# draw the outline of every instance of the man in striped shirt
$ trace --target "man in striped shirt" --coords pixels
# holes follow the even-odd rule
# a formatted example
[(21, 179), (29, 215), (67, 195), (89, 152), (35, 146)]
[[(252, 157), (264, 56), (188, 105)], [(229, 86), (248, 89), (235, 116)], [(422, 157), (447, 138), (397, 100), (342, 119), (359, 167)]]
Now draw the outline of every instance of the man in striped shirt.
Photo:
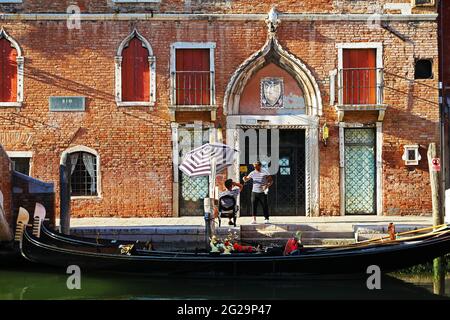
[(260, 203), (263, 209), (263, 213), (265, 218), (265, 223), (269, 224), (268, 194), (269, 187), (274, 183), (272, 177), (266, 170), (262, 169), (262, 165), (260, 161), (256, 161), (253, 165), (255, 170), (243, 178), (244, 182), (251, 180), (253, 180), (253, 185), (251, 198), (253, 219), (252, 224), (256, 224), (256, 218), (258, 203)]

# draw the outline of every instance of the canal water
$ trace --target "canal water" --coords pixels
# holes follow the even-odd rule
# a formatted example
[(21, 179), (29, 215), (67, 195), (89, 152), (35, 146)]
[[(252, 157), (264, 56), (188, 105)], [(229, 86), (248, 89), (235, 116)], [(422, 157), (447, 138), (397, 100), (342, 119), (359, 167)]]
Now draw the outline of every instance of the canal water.
[(4, 267), (0, 268), (0, 300), (23, 300), (46, 299), (50, 300), (75, 299), (132, 299), (137, 300), (158, 299), (277, 299), (407, 299), (429, 300), (434, 299), (450, 299), (450, 275), (446, 280), (446, 295), (442, 297), (433, 294), (433, 276), (427, 271), (429, 267), (420, 267), (382, 276), (381, 283), (381, 290), (369, 290), (366, 283), (368, 277), (342, 276), (313, 276), (305, 278), (275, 279), (250, 279), (246, 278), (232, 279), (220, 278), (206, 279), (184, 278), (157, 278), (138, 276), (130, 274), (100, 273), (81, 273), (81, 290), (68, 290), (67, 285), (68, 275), (64, 269), (30, 266), (19, 267)]

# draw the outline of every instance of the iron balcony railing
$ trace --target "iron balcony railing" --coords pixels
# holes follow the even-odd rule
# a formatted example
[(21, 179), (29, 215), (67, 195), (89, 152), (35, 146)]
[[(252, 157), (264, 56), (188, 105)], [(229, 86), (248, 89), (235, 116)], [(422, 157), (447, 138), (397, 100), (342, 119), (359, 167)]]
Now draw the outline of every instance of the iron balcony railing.
[(383, 68), (345, 68), (339, 70), (338, 86), (339, 98), (339, 105), (383, 105), (384, 72)]
[(214, 105), (214, 71), (177, 71), (173, 73), (173, 91), (175, 105), (180, 106), (196, 105), (199, 106)]

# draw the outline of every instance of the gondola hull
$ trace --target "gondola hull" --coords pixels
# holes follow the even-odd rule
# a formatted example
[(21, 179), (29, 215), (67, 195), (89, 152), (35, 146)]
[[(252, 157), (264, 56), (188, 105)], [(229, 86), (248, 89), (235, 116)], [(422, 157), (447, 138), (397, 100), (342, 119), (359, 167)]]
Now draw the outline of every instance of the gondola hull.
[(128, 255), (88, 252), (58, 247), (43, 243), (26, 231), (24, 235), (21, 250), (23, 255), (29, 260), (50, 265), (64, 267), (75, 265), (87, 270), (97, 270), (144, 273), (152, 275), (166, 274), (227, 274), (236, 276), (247, 275), (264, 275), (275, 276), (285, 274), (366, 274), (368, 266), (377, 265), (384, 273), (422, 263), (450, 252), (450, 237), (448, 233), (425, 240), (386, 246), (379, 246), (368, 248), (358, 248), (347, 250), (325, 250), (304, 254), (289, 256), (275, 256), (263, 254), (246, 254), (216, 255), (202, 254)]

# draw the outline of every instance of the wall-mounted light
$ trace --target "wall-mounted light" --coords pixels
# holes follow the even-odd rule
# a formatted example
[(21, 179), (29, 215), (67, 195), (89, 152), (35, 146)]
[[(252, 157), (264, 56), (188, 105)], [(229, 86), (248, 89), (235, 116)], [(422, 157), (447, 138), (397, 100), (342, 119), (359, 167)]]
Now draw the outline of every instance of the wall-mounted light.
[(325, 123), (322, 128), (322, 141), (326, 147), (327, 144), (327, 141), (329, 137), (329, 129), (326, 123)]

